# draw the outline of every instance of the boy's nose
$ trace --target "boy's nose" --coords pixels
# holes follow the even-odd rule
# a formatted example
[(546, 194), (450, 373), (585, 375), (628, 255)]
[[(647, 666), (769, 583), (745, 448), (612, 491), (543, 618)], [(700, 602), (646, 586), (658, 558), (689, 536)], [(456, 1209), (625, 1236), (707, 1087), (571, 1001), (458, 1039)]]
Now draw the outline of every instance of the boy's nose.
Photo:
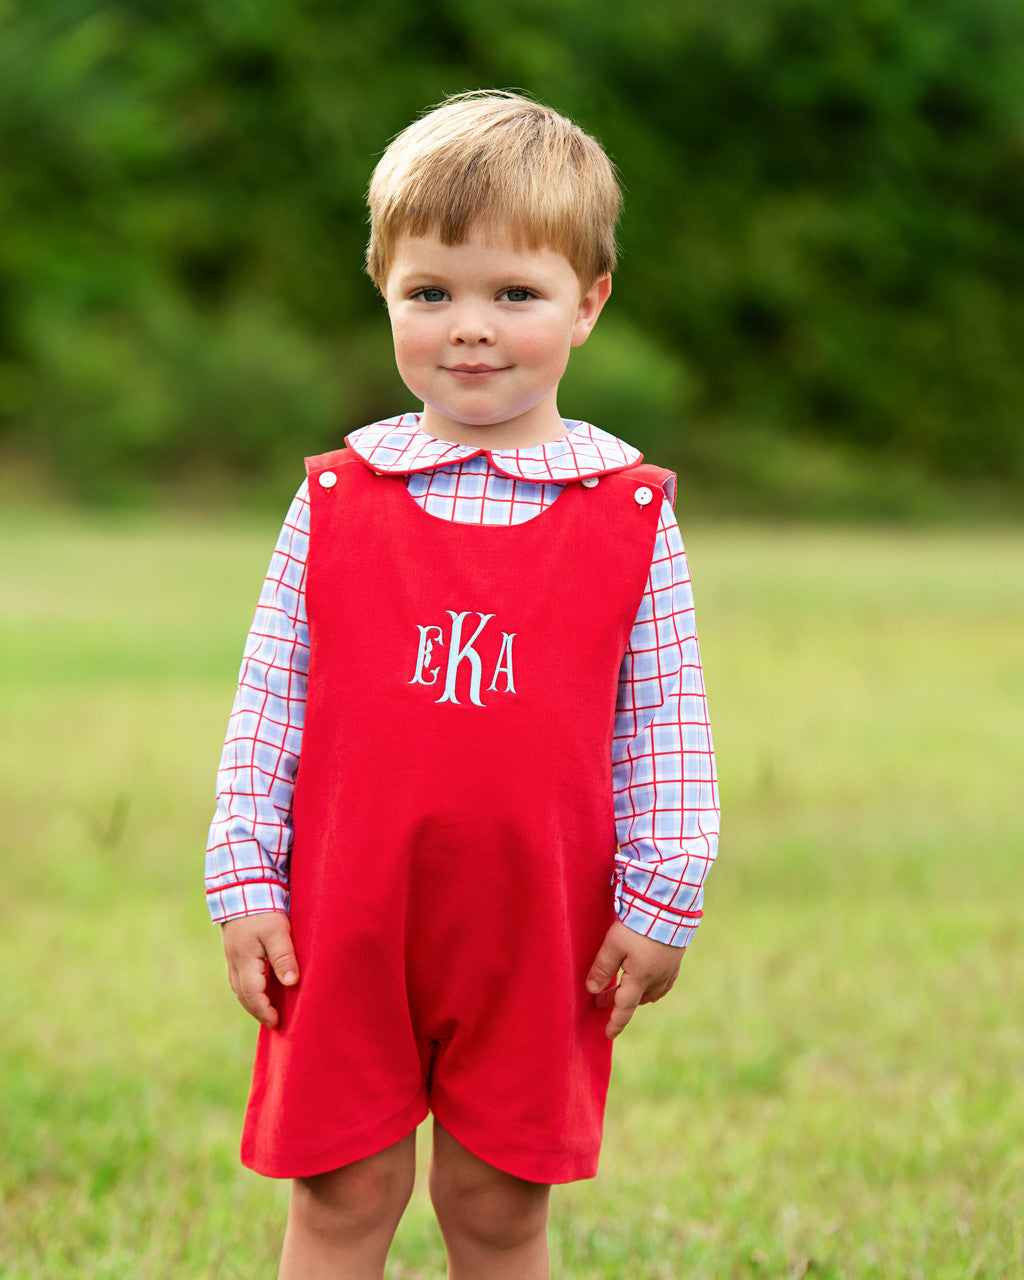
[(450, 342), (454, 345), (492, 345), (495, 340), (494, 327), (478, 307), (464, 307), (459, 309), (451, 316)]

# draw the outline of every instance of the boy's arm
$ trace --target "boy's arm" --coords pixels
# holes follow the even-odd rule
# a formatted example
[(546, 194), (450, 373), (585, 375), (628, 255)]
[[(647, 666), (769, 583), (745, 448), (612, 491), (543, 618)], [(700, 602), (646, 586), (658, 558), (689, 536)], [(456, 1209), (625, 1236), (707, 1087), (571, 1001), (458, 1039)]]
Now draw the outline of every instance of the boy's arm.
[(207, 901), (214, 922), (268, 912), (288, 911), (288, 859), (291, 843), (291, 804), (304, 720), (308, 647), (304, 589), (308, 534), (308, 499), (305, 481), (290, 508), (275, 548), (246, 643), (237, 690), (217, 777), (217, 809), (210, 829), (206, 862)]
[[(607, 1030), (617, 1036), (637, 1005), (660, 999), (674, 983), (685, 946), (690, 942), (702, 914), (703, 883), (717, 850), (719, 811), (715, 767), (687, 561), (679, 531), (668, 499), (664, 501), (648, 582), (621, 668), (613, 750), (613, 780), (619, 851), (616, 860), (616, 908), (619, 920), (609, 931), (587, 983), (597, 982), (598, 1005), (615, 1006)], [(623, 975), (618, 987), (605, 990), (620, 967)]]

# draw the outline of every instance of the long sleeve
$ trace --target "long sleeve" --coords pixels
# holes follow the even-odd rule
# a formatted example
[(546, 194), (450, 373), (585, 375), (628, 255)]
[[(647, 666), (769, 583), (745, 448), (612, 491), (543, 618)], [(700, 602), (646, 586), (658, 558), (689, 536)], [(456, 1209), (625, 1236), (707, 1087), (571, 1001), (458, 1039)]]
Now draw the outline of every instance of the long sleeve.
[(716, 772), (686, 553), (669, 501), (664, 501), (648, 583), (621, 668), (613, 747), (613, 780), (619, 852), (616, 862), (616, 909), (621, 920), (637, 932), (674, 946), (687, 946), (702, 915), (703, 883), (718, 848), (719, 814)]
[(206, 863), (207, 900), (213, 920), (219, 922), (241, 915), (288, 908), (288, 860), (291, 844), (291, 805), (305, 710), (309, 647), (304, 588), (308, 537), (308, 491), (304, 481), (291, 505), (275, 547), (243, 654), (238, 686), (217, 776), (217, 805), (208, 840)]

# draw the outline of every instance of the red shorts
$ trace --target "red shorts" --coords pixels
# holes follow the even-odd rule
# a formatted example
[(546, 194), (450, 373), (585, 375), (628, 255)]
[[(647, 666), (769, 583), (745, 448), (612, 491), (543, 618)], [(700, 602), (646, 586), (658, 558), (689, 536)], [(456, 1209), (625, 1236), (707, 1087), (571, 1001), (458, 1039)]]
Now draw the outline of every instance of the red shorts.
[[(609, 877), (592, 867), (589, 883), (590, 922), (567, 944), (565, 930), (518, 939), (519, 921), (558, 912), (558, 903), (535, 901), (514, 875), (496, 889), (494, 910), (467, 916), (453, 894), (440, 904), (436, 887), (453, 884), (442, 868), (451, 859), (450, 830), (441, 848), (420, 839), (412, 890), (424, 889), (416, 901), (406, 901), (403, 937), (388, 933), (373, 881), (348, 884), (344, 904), (334, 901), (330, 930), (316, 927), (323, 894), (310, 893), (301, 872), (293, 889), (292, 927), (302, 977), (297, 987), (285, 988), (271, 978), (271, 996), (280, 1014), (279, 1029), (261, 1031), (242, 1149), (243, 1163), (268, 1176), (295, 1177), (327, 1171), (375, 1153), (400, 1140), (431, 1112), (450, 1134), (477, 1157), (517, 1177), (544, 1183), (569, 1182), (596, 1174), (612, 1047), (605, 1033), (608, 1015), (585, 989), (586, 976), (613, 915)], [(491, 860), (492, 868), (515, 865), (500, 855)]]

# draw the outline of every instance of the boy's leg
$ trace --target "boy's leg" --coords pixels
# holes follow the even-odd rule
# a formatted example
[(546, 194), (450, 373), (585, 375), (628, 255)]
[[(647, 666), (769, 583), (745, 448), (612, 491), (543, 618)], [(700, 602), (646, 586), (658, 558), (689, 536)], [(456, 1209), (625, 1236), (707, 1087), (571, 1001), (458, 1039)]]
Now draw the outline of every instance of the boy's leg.
[(435, 1120), (430, 1182), (431, 1196), (447, 1248), (449, 1264), (449, 1280), (550, 1280), (547, 1238), (549, 1185), (525, 1181), (492, 1167), (468, 1151)]
[(331, 1172), (293, 1181), (290, 1209), (278, 1280), (325, 1280), (342, 1276), (349, 1280), (381, 1280), (388, 1249), (413, 1188), (415, 1173), (415, 1131), (394, 1145), (374, 1155)]

